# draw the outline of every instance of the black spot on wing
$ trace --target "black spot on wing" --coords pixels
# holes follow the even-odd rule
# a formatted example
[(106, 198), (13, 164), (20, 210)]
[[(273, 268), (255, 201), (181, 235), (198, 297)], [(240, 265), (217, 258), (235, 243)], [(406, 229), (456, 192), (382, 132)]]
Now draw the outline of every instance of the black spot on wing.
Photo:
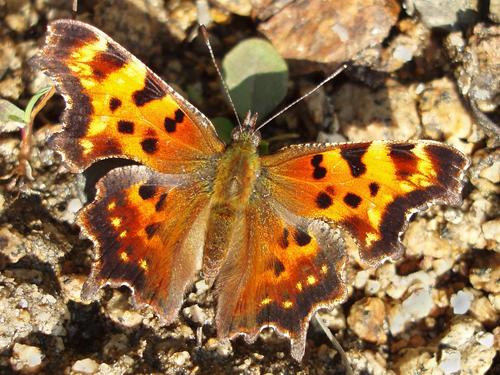
[(314, 155), (311, 159), (311, 163), (313, 167), (319, 167), (323, 160), (323, 155), (321, 154), (316, 154), (318, 155)]
[(159, 228), (160, 227), (160, 223), (154, 223), (147, 226), (146, 225), (145, 231), (148, 239), (151, 239), (155, 234)]
[(319, 192), (316, 198), (316, 204), (318, 208), (323, 209), (329, 208), (332, 204), (333, 203), (332, 199), (329, 194), (328, 194), (325, 192)]
[(313, 172), (313, 178), (316, 179), (321, 179), (325, 177), (327, 173), (327, 172), (326, 168), (322, 167), (316, 167)]
[(157, 188), (157, 187), (153, 185), (149, 185), (145, 184), (146, 185), (141, 185), (138, 190), (139, 196), (144, 200), (150, 199), (151, 198), (156, 194)]
[(322, 167), (321, 164), (323, 160), (323, 155), (321, 154), (316, 154), (318, 155), (314, 155), (311, 159), (311, 164), (314, 168), (313, 173), (313, 178), (316, 179), (321, 179), (325, 177), (327, 173), (327, 172), (326, 168)]
[(414, 149), (415, 145), (406, 143), (394, 143), (389, 145), (390, 150), (389, 155), (395, 167), (395, 171), (399, 178), (405, 178), (412, 175), (417, 172), (418, 159), (412, 150)]
[(278, 239), (279, 244), (281, 248), (286, 249), (289, 245), (289, 232), (287, 228), (285, 228), (284, 227), (282, 236)]
[(177, 129), (177, 125), (183, 122), (185, 116), (183, 112), (179, 109), (177, 109), (174, 114), (174, 118), (172, 118), (167, 116), (164, 121), (164, 126), (166, 131), (169, 133), (175, 132)]
[(352, 208), (357, 208), (360, 204), (362, 200), (363, 199), (359, 196), (353, 193), (347, 193), (344, 197), (344, 202), (349, 206)]
[(361, 161), (364, 155), (368, 149), (371, 143), (369, 142), (364, 142), (366, 143), (346, 144), (341, 146), (341, 157), (348, 163), (351, 173), (352, 177), (358, 177), (362, 175), (366, 172), (366, 165)]
[(286, 270), (283, 264), (279, 259), (275, 259), (273, 263), (273, 270), (276, 277), (277, 277)]
[(142, 141), (141, 142), (141, 146), (144, 152), (149, 153), (147, 154), (152, 154), (156, 152), (158, 147), (158, 139), (154, 138), (147, 138)]
[(308, 233), (300, 229), (297, 229), (294, 233), (294, 239), (298, 246), (305, 246), (309, 244), (310, 243), (312, 238), (311, 237)]
[(375, 197), (376, 196), (378, 192), (380, 187), (378, 183), (373, 182), (369, 184), (370, 195), (373, 197)]
[(130, 121), (124, 120), (119, 120), (117, 126), (118, 124), (118, 131), (123, 134), (133, 134), (134, 132), (134, 123)]
[(108, 43), (105, 51), (98, 52), (94, 57), (94, 58), (89, 64), (92, 69), (94, 76), (99, 80), (103, 80), (107, 78), (110, 74), (116, 71), (125, 65), (126, 59), (120, 51), (118, 51), (116, 47), (110, 43)]
[(132, 98), (135, 104), (140, 107), (145, 105), (151, 101), (163, 98), (166, 94), (159, 86), (155, 84), (156, 78), (148, 71), (145, 79), (144, 88), (133, 93)]
[(156, 204), (155, 205), (155, 211), (158, 212), (162, 210), (163, 210), (168, 193), (164, 193), (162, 194), (161, 194)]
[(181, 109), (177, 109), (175, 112), (175, 122), (179, 123), (183, 122), (185, 116)]
[(177, 124), (175, 120), (169, 117), (166, 117), (164, 121), (164, 124), (165, 130), (169, 133), (175, 132)]
[(109, 109), (113, 112), (117, 110), (122, 105), (122, 101), (119, 98), (113, 97), (110, 100), (109, 105)]

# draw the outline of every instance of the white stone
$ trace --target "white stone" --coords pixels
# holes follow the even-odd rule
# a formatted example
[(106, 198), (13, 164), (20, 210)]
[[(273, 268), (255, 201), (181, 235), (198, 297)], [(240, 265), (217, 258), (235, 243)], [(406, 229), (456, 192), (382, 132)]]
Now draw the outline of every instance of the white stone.
[(360, 270), (356, 275), (354, 280), (353, 285), (356, 289), (360, 289), (364, 287), (369, 277), (369, 272), (365, 270)]
[(195, 284), (196, 292), (198, 295), (203, 293), (207, 291), (209, 288), (209, 287), (205, 281), (206, 280), (202, 280), (204, 279), (197, 281)]
[(194, 322), (202, 325), (206, 323), (208, 319), (206, 313), (198, 306), (200, 305), (193, 305), (183, 309), (183, 314)]
[(369, 280), (366, 282), (365, 289), (366, 294), (370, 295), (374, 295), (378, 293), (381, 287), (381, 285), (379, 281), (377, 280)]
[(500, 242), (500, 219), (494, 219), (496, 220), (491, 220), (486, 222), (482, 224), (482, 229), (484, 236), (485, 240), (493, 240), (497, 242)]
[(439, 368), (447, 375), (458, 373), (461, 369), (461, 355), (459, 351), (450, 349), (443, 350), (441, 357), (441, 360), (439, 364)]
[(433, 302), (432, 295), (429, 289), (425, 288), (426, 289), (419, 289), (413, 292), (407, 299), (403, 301), (401, 305), (396, 305), (389, 310), (388, 319), (389, 327), (392, 334), (396, 335), (403, 331), (407, 323), (421, 319), (428, 316), (433, 307)]
[(474, 301), (474, 297), (471, 292), (465, 291), (460, 291), (457, 293), (452, 295), (450, 301), (454, 314), (458, 314), (461, 315), (467, 313), (471, 306), (473, 299)]
[(40, 349), (37, 347), (31, 346), (15, 343), (12, 350), (12, 355), (10, 359), (10, 363), (13, 370), (25, 373), (34, 373), (41, 367), (44, 356)]
[(408, 61), (412, 60), (413, 56), (412, 50), (405, 46), (396, 46), (396, 47), (393, 52), (393, 56), (397, 59), (404, 62), (408, 62)]
[(476, 338), (477, 342), (486, 347), (489, 348), (493, 347), (495, 338), (494, 335), (488, 332), (481, 332), (477, 334)]
[(98, 370), (99, 366), (97, 362), (90, 358), (84, 358), (86, 359), (79, 360), (74, 363), (72, 367), (72, 371), (82, 374), (95, 374)]
[(183, 366), (186, 362), (190, 360), (190, 356), (189, 352), (185, 351), (181, 351), (183, 352), (177, 352), (172, 354), (171, 358), (171, 362), (180, 367), (181, 366)]

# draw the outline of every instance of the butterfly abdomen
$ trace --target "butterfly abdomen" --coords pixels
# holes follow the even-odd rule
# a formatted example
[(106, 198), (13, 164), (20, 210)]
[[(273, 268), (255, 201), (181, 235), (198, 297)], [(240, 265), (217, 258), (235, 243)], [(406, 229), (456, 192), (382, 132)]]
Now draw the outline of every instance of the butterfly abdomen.
[(234, 143), (227, 148), (219, 163), (214, 184), (213, 194), (211, 200), (203, 260), (203, 274), (208, 281), (212, 281), (216, 277), (229, 249), (233, 236), (241, 221), (254, 187), (260, 168), (260, 162), (254, 145), (246, 141)]

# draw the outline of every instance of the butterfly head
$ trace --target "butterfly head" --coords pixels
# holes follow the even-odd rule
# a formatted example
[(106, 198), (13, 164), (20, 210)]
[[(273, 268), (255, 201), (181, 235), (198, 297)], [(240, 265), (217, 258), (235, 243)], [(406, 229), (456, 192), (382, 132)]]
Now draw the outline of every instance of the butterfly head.
[(232, 138), (233, 142), (250, 142), (253, 146), (257, 147), (260, 142), (261, 137), (259, 132), (256, 128), (256, 124), (258, 116), (258, 113), (253, 113), (253, 114), (249, 111), (246, 116), (243, 122), (240, 127), (235, 127), (232, 133)]

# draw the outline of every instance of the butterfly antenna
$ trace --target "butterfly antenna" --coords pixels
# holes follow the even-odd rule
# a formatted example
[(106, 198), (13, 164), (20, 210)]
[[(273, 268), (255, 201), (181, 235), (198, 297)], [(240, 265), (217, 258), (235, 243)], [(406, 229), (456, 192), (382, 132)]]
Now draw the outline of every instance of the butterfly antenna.
[(257, 131), (289, 109), (310, 95), (316, 91), (321, 87), (344, 71), (348, 66), (346, 63), (344, 63), (315, 87), (302, 96), (291, 103), (260, 125), (256, 130)]
[(243, 127), (241, 123), (234, 104), (230, 95), (228, 87), (217, 64), (209, 38), (208, 32), (206, 28), (203, 24), (199, 24), (199, 28), (206, 44), (210, 54), (213, 63), (221, 81), (227, 98), (233, 111), (240, 129)]

